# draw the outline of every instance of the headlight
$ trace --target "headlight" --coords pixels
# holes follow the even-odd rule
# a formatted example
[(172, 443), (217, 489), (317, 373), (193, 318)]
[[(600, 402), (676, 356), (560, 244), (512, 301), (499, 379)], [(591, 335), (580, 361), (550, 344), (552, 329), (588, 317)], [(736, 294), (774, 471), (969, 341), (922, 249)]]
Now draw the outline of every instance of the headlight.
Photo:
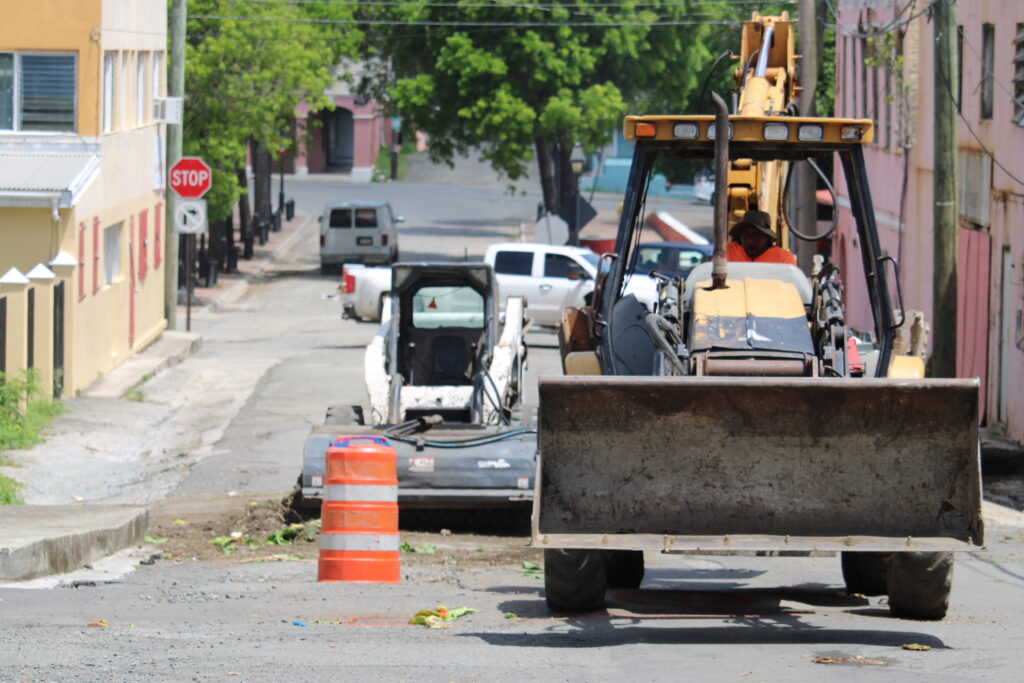
[(763, 135), (765, 141), (772, 141), (787, 140), (789, 135), (789, 128), (788, 124), (782, 123), (765, 123)]
[[(709, 124), (708, 123), (707, 134), (708, 139), (714, 140), (716, 134), (715, 130), (716, 128), (716, 124), (713, 123)], [(731, 123), (729, 123), (728, 134), (728, 139), (732, 139), (733, 135), (733, 127)]]
[(802, 141), (821, 141), (823, 138), (823, 129), (821, 125), (813, 124), (801, 124), (798, 129), (798, 139)]
[(673, 126), (673, 134), (675, 138), (684, 139), (697, 139), (699, 130), (696, 123), (678, 123)]

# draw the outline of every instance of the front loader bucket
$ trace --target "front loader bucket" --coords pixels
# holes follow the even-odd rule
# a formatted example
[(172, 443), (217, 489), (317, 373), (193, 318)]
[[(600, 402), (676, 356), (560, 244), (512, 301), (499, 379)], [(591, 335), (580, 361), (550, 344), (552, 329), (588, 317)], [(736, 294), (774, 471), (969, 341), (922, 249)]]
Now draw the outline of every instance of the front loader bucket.
[(534, 507), (533, 545), (541, 547), (672, 550), (911, 551), (971, 550), (982, 544), (976, 380), (916, 380), (800, 378), (614, 377), (579, 376), (540, 379), (539, 472)]

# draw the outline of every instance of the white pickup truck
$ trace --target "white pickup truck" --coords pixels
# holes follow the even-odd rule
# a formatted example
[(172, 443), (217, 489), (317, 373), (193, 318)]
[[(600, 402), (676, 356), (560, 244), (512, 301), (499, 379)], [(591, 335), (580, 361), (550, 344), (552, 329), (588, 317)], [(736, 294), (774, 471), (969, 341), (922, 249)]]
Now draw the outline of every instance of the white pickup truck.
[[(558, 325), (563, 307), (583, 307), (585, 296), (593, 290), (598, 264), (598, 256), (587, 248), (534, 243), (502, 243), (490, 245), (483, 260), (495, 270), (502, 304), (510, 296), (521, 296), (526, 299), (530, 316), (534, 323), (540, 325)], [(384, 303), (390, 294), (391, 272), (390, 267), (370, 267), (354, 264), (344, 264), (341, 287), (342, 317), (366, 320), (380, 320)]]

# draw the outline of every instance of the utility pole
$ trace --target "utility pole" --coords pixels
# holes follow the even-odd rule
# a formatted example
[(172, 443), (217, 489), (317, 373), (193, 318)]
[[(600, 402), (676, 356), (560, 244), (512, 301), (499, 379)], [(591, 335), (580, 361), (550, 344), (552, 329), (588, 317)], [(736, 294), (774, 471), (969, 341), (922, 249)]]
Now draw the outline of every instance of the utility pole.
[(957, 116), (953, 94), (958, 91), (956, 62), (957, 53), (955, 5), (952, 0), (938, 0), (932, 3), (932, 23), (934, 30), (934, 127), (933, 224), (933, 313), (934, 346), (930, 368), (932, 377), (956, 377), (957, 284), (957, 229), (958, 225), (957, 186)]
[[(165, 248), (164, 260), (165, 266), (165, 314), (168, 330), (176, 330), (179, 249), (178, 244), (178, 234), (174, 229), (174, 201), (168, 192), (165, 196), (164, 244)], [(186, 30), (187, 0), (172, 0), (170, 24), (170, 39), (168, 85), (168, 96), (181, 98), (184, 94), (184, 61)], [(182, 155), (182, 123), (168, 123), (166, 131), (166, 170), (170, 168), (179, 161)], [(186, 277), (190, 276), (186, 267)]]
[[(799, 48), (801, 56), (799, 71), (799, 84), (802, 89), (799, 95), (798, 105), (801, 116), (816, 116), (815, 97), (818, 75), (818, 42), (817, 9), (818, 0), (800, 0), (798, 11), (799, 27)], [(795, 221), (798, 231), (806, 235), (816, 235), (817, 208), (816, 199), (817, 175), (808, 163), (799, 163), (795, 170), (796, 185), (793, 198), (796, 209)], [(816, 243), (800, 240), (796, 250), (799, 264), (806, 272), (810, 272), (813, 255), (816, 251)]]

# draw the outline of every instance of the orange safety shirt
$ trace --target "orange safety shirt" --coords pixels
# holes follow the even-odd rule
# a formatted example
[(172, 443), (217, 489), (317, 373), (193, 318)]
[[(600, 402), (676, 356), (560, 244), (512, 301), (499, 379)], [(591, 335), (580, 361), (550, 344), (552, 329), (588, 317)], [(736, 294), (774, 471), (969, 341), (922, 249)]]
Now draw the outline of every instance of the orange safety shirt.
[(780, 263), (794, 265), (797, 263), (795, 255), (788, 250), (774, 246), (770, 247), (764, 252), (756, 258), (751, 259), (739, 242), (728, 242), (726, 251), (727, 261), (742, 262)]

